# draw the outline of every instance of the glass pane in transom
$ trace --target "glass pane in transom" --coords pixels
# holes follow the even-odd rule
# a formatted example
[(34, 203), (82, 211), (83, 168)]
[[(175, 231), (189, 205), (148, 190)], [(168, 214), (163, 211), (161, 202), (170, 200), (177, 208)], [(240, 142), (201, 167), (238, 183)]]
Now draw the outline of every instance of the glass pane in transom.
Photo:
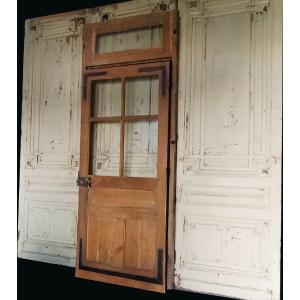
[(156, 27), (138, 29), (102, 34), (97, 35), (96, 40), (96, 53), (101, 53), (101, 54), (121, 51), (125, 51), (135, 49), (142, 49), (161, 48), (163, 40), (162, 37), (162, 26), (154, 26)]

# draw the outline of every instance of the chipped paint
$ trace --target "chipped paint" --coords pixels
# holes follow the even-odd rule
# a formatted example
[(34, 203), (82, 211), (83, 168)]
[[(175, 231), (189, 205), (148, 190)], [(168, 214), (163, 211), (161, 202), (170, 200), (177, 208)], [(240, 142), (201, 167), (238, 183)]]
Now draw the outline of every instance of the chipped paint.
[[(243, 299), (279, 299), (280, 197), (280, 109), (274, 114), (272, 101), (280, 107), (280, 69), (271, 73), (271, 52), (271, 48), (275, 40), (280, 50), (280, 28), (278, 22), (274, 31), (273, 9), (279, 13), (280, 9), (279, 1), (209, 0), (200, 1), (187, 0), (179, 2), (181, 34), (180, 47), (178, 148), (177, 183), (181, 191), (177, 190), (176, 219), (176, 268), (175, 282), (176, 288)], [(272, 87), (271, 82), (274, 75), (277, 83)], [(280, 60), (277, 54), (275, 62), (279, 65)], [(276, 262), (270, 261), (269, 257), (274, 257)], [(276, 154), (270, 149), (277, 149)], [(278, 91), (275, 97), (274, 88)]]
[[(158, 9), (160, 2), (155, 0), (127, 2), (32, 19), (26, 21), (24, 64), (24, 76), (22, 118), (22, 139), (20, 181), (19, 237), (18, 257), (72, 266), (75, 266), (78, 188), (76, 182), (79, 165), (80, 107), (82, 97), (81, 62), (83, 46), (81, 42), (83, 25), (87, 23), (149, 13)], [(143, 126), (136, 126), (131, 134), (138, 137), (129, 151), (140, 160), (138, 165), (143, 172), (155, 173), (151, 168), (151, 160), (147, 160), (146, 153), (151, 152), (155, 149), (155, 142), (150, 141), (141, 134)], [(110, 153), (111, 149), (106, 147), (103, 157), (99, 157), (96, 166), (103, 171), (109, 168)], [(174, 1), (162, 1), (167, 5), (165, 9), (175, 9)], [(155, 137), (156, 129), (155, 125), (151, 125), (149, 135)], [(148, 42), (140, 35), (137, 43), (143, 43)], [(137, 104), (141, 107), (146, 103), (143, 98), (142, 102)], [(151, 158), (155, 159), (155, 153), (151, 153)], [(142, 96), (142, 87), (138, 91)], [(128, 42), (123, 39), (123, 45)]]

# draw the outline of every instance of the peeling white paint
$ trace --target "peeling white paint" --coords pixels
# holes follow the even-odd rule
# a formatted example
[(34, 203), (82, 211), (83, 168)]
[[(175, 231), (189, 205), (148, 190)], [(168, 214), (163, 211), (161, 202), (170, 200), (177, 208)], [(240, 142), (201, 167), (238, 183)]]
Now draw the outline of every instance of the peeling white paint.
[[(176, 236), (176, 271), (175, 282), (176, 288), (245, 299), (279, 299), (280, 253), (280, 172), (281, 158), (280, 141), (281, 81), (280, 60), (281, 51), (272, 56), (272, 45), (281, 49), (280, 32), (280, 1), (224, 1), (191, 1), (179, 1), (181, 34), (180, 39), (178, 151), (177, 173)], [(278, 90), (271, 89), (272, 79)], [(271, 73), (271, 68), (274, 64), (279, 67)], [(277, 152), (276, 160), (271, 157)], [(275, 112), (270, 107), (276, 107)]]
[[(176, 269), (174, 281), (177, 288), (244, 299), (279, 299), (280, 259), (281, 105), (281, 8), (279, 0), (210, 0), (178, 1), (180, 17), (179, 106), (176, 221)], [(158, 1), (144, 0), (88, 9), (60, 16), (38, 18), (26, 21), (24, 60), (24, 75), (22, 121), (18, 257), (58, 264), (75, 266), (78, 189), (75, 183), (79, 166), (80, 111), (81, 91), (81, 58), (82, 54), (81, 31), (83, 23), (100, 22), (106, 17), (110, 19), (149, 13), (160, 10)], [(147, 126), (148, 137), (142, 135), (143, 125), (129, 129), (128, 153), (129, 161), (127, 167), (129, 174), (154, 175), (153, 162), (156, 158), (155, 147), (156, 125)], [(113, 140), (114, 130), (110, 127), (102, 130), (101, 147), (95, 148), (94, 168), (96, 173), (111, 174), (117, 165), (118, 141)], [(130, 108), (136, 113), (148, 109), (144, 96), (144, 86), (132, 90), (131, 97), (136, 96), (136, 104)], [(175, 9), (176, 1), (164, 1), (169, 9)], [(109, 110), (119, 109), (112, 101)], [(143, 39), (133, 41), (143, 43)]]

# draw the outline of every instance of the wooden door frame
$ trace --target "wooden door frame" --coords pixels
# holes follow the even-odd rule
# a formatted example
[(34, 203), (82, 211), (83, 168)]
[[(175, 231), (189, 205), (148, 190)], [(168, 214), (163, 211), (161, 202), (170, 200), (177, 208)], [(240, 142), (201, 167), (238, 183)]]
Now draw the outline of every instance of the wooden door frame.
[[(176, 170), (177, 148), (177, 80), (178, 74), (177, 70), (178, 66), (178, 16), (176, 11), (170, 11), (133, 17), (123, 18), (96, 24), (88, 24), (84, 26), (83, 37), (83, 43), (84, 47), (82, 64), (83, 76), (83, 102), (86, 97), (87, 89), (87, 82), (89, 75), (103, 72), (104, 68), (111, 66), (118, 66), (129, 64), (169, 61), (171, 68), (170, 72), (169, 103), (169, 128), (167, 180), (167, 195), (166, 208), (167, 212), (166, 221), (166, 230), (167, 234), (166, 241), (165, 274), (165, 285), (169, 290), (174, 287), (175, 240), (175, 209), (176, 187)], [(101, 27), (113, 27), (112, 33), (118, 31), (117, 28), (133, 28), (128, 23), (133, 22), (133, 24), (139, 28), (143, 28), (155, 25), (155, 20), (159, 24), (163, 26), (163, 49), (160, 51), (134, 50), (130, 50), (118, 52), (116, 56), (108, 55), (104, 55), (103, 60), (99, 55), (95, 56), (90, 54), (93, 53), (90, 41), (92, 40), (91, 32), (96, 32)], [(81, 159), (85, 155), (87, 139), (87, 136), (81, 136), (80, 149), (81, 149), (80, 168), (80, 172), (78, 175), (78, 185), (84, 184), (88, 184), (86, 176), (89, 174), (81, 170), (88, 170), (88, 165)], [(101, 281), (112, 282), (121, 285), (127, 285), (123, 278), (118, 278), (108, 275), (104, 276), (108, 279)], [(85, 188), (80, 188), (79, 195), (79, 199), (87, 199), (87, 193)], [(82, 109), (81, 126), (86, 126), (87, 122), (87, 116)], [(148, 289), (142, 282), (136, 281), (132, 286), (137, 288)], [(80, 239), (78, 239), (76, 266), (79, 266), (80, 248)], [(90, 273), (88, 277), (93, 280), (97, 280), (97, 274)], [(79, 201), (79, 214), (83, 213), (83, 209), (81, 201)], [(138, 25), (140, 20), (144, 20), (142, 26)], [(80, 224), (78, 224), (78, 232), (81, 232)], [(82, 105), (88, 105), (86, 100)], [(107, 33), (111, 32), (108, 30), (103, 30)], [(157, 289), (157, 291), (164, 292), (164, 291)]]
[[(95, 23), (84, 25), (83, 32), (84, 53), (83, 54), (83, 63), (86, 68), (100, 66), (149, 60), (160, 60), (163, 58), (171, 58), (174, 45), (177, 49), (177, 44), (173, 44), (173, 35), (177, 33), (177, 28), (175, 33), (173, 23), (177, 23), (176, 13), (173, 11), (166, 11), (168, 12), (163, 12), (111, 20), (99, 23)], [(157, 48), (139, 49), (132, 49), (121, 51), (117, 51), (106, 53), (98, 53), (95, 51), (96, 39), (98, 35), (126, 32), (127, 31), (152, 28), (158, 26), (162, 28), (162, 46)]]

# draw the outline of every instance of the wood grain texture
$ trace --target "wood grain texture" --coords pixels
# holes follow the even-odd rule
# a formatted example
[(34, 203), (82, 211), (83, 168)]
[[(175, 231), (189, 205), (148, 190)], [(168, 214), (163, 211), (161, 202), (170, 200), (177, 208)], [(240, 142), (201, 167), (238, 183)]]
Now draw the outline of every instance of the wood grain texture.
[[(87, 193), (83, 218), (79, 219), (79, 223), (84, 223), (82, 231), (78, 235), (78, 244), (80, 248), (76, 274), (84, 274), (80, 271), (88, 271), (87, 278), (91, 278), (93, 272), (98, 273), (99, 278), (115, 274), (111, 282), (118, 283), (123, 275), (125, 281), (130, 287), (134, 283), (133, 279), (139, 280), (144, 288), (157, 290), (157, 286), (161, 286), (160, 291), (165, 291), (166, 283), (166, 271), (167, 203), (169, 128), (169, 115), (170, 63), (166, 61), (149, 63), (122, 65), (101, 68), (101, 78), (98, 74), (97, 69), (89, 70), (84, 69), (86, 80), (86, 97), (83, 106), (82, 131), (83, 135), (89, 134), (88, 127), (97, 123), (120, 124), (120, 152), (119, 176), (104, 176), (90, 175), (91, 183)], [(125, 177), (129, 174), (124, 172), (126, 166), (124, 157), (133, 152), (124, 137), (128, 138), (128, 129), (135, 130), (135, 125), (153, 122), (158, 123), (156, 152), (157, 158), (156, 168), (158, 174), (153, 178), (142, 178), (146, 176)], [(86, 117), (91, 115), (90, 105), (93, 103), (91, 89), (94, 80), (110, 80), (116, 78), (121, 79), (120, 116), (105, 115)], [(85, 156), (84, 161), (89, 159), (90, 139), (85, 137), (81, 144)], [(86, 27), (85, 32), (86, 39), (85, 43), (91, 45), (96, 41)], [(127, 78), (131, 79), (138, 78), (137, 85), (132, 80), (130, 85), (125, 84)], [(165, 40), (170, 38), (170, 34), (164, 34), (164, 45), (169, 45)], [(151, 97), (142, 102), (139, 97), (143, 97), (147, 94)], [(150, 85), (143, 78), (156, 78), (156, 81), (149, 81)], [(132, 100), (133, 106), (125, 105)], [(147, 136), (147, 132), (140, 131), (142, 135)], [(88, 65), (84, 55), (84, 66)], [(90, 51), (94, 46), (90, 46), (86, 51)], [(148, 59), (146, 51), (143, 59)], [(122, 21), (112, 22), (121, 25)], [(87, 161), (82, 165), (86, 169)], [(150, 96), (159, 93), (155, 98)], [(154, 108), (157, 101), (158, 109)], [(149, 106), (144, 108), (141, 103)], [(113, 103), (119, 102), (114, 99)], [(149, 114), (140, 113), (145, 111)], [(96, 59), (94, 63), (99, 63)]]

